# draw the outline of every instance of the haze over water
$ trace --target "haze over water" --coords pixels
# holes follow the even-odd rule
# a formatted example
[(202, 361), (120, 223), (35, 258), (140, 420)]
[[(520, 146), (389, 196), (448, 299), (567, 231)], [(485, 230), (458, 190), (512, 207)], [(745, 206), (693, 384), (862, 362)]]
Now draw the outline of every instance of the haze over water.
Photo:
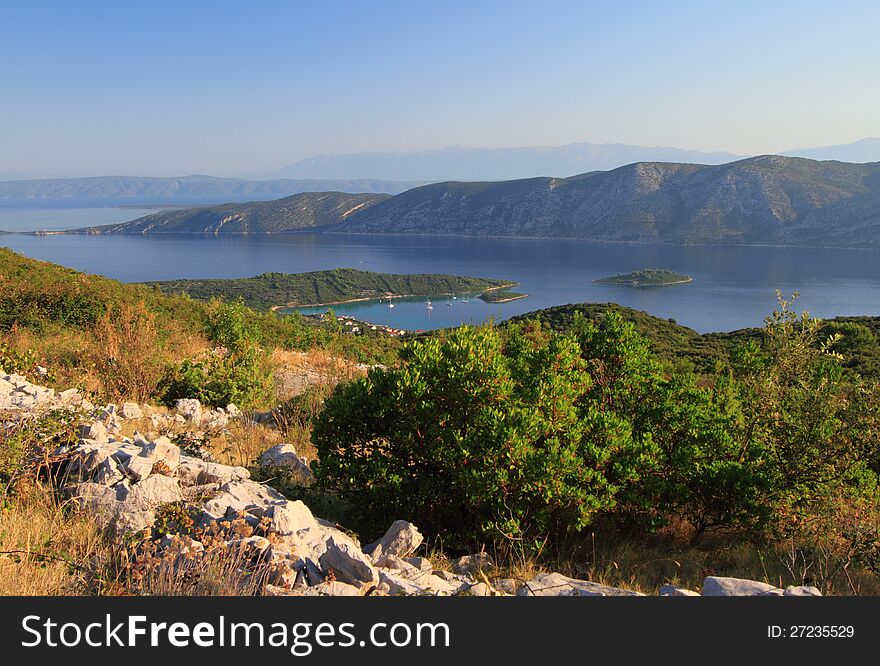
[[(26, 255), (127, 282), (180, 278), (246, 277), (266, 272), (301, 272), (345, 267), (388, 273), (442, 273), (508, 279), (520, 282), (513, 290), (530, 294), (529, 298), (503, 304), (487, 304), (475, 298), (464, 304), (460, 298), (449, 307), (444, 299), (435, 299), (433, 311), (426, 311), (424, 300), (398, 301), (393, 309), (378, 301), (334, 307), (336, 312), (404, 329), (430, 329), (504, 318), (555, 305), (583, 302), (614, 302), (674, 320), (701, 332), (730, 330), (759, 324), (775, 305), (774, 289), (802, 292), (797, 306), (823, 318), (844, 315), (880, 315), (880, 253), (875, 251), (777, 247), (638, 245), (564, 241), (311, 234), (232, 236), (156, 235), (146, 236), (0, 235), (0, 244)], [(692, 275), (693, 283), (671, 287), (638, 289), (594, 284), (594, 279), (648, 267), (664, 268)], [(105, 221), (106, 211), (116, 211), (113, 222), (140, 215), (141, 211), (118, 209), (78, 209), (68, 213), (71, 228)], [(0, 209), (0, 222), (10, 220)]]

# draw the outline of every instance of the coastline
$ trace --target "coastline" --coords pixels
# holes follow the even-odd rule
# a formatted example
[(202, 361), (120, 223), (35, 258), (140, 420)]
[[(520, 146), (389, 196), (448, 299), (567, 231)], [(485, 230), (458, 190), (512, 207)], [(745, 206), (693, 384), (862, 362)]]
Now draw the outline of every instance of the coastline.
[[(331, 307), (335, 305), (344, 305), (361, 302), (377, 301), (380, 302), (386, 299), (421, 298), (433, 298), (447, 296), (452, 296), (462, 292), (439, 292), (435, 294), (391, 294), (384, 296), (376, 296), (360, 297), (344, 300), (312, 304), (302, 304), (290, 303), (282, 305), (274, 305), (269, 308), (272, 313), (282, 309), (289, 309), (327, 307)], [(481, 294), (510, 288), (520, 284), (517, 282), (510, 282), (510, 283), (488, 288), (478, 292)], [(508, 302), (506, 301), (495, 301), (498, 302)], [(508, 300), (518, 300), (516, 298)]]

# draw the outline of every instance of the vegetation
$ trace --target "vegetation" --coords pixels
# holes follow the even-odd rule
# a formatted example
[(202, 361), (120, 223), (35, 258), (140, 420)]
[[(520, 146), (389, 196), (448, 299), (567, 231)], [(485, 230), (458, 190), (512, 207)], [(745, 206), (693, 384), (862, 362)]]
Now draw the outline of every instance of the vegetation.
[(253, 201), (246, 203), (229, 203), (220, 205), (165, 210), (124, 223), (79, 229), (75, 232), (98, 233), (219, 233), (279, 233), (319, 227), (345, 220), (351, 214), (387, 199), (389, 195), (377, 194), (351, 194), (339, 192), (308, 192), (270, 201)]
[(240, 302), (217, 299), (202, 303), (186, 296), (169, 294), (145, 285), (127, 284), (30, 259), (0, 248), (0, 369), (32, 375), (38, 365), (50, 369), (50, 374), (40, 381), (62, 389), (78, 386), (98, 400), (169, 400), (175, 397), (197, 397), (212, 405), (232, 401), (242, 406), (271, 406), (271, 356), (274, 349), (295, 350), (326, 349), (335, 355), (360, 362), (393, 363), (400, 341), (377, 336), (352, 336), (323, 323), (296, 315), (286, 316), (251, 310)]
[(780, 295), (780, 307), (768, 317), (759, 341), (746, 341), (733, 351), (730, 363), (720, 363), (709, 381), (685, 371), (668, 371), (651, 352), (648, 341), (618, 313), (608, 312), (598, 324), (576, 314), (569, 331), (557, 334), (529, 321), (500, 329), (462, 327), (439, 337), (410, 344), (399, 368), (372, 371), (365, 379), (337, 386), (314, 425), (313, 440), (320, 458), (315, 470), (321, 484), (358, 508), (365, 523), (404, 517), (441, 536), (444, 543), (471, 548), (487, 543), (534, 553), (571, 540), (588, 528), (606, 534), (650, 534), (674, 525), (694, 542), (707, 533), (731, 533), (754, 544), (791, 544), (796, 562), (823, 561), (826, 571), (857, 565), (880, 572), (880, 496), (877, 483), (880, 470), (880, 393), (875, 385), (845, 372), (835, 349), (840, 337), (823, 338), (821, 321), (797, 315)]
[(300, 274), (268, 273), (250, 278), (191, 280), (175, 280), (149, 283), (167, 294), (184, 293), (195, 299), (204, 300), (220, 297), (230, 300), (241, 299), (251, 308), (263, 310), (284, 305), (293, 306), (327, 305), (356, 300), (377, 299), (390, 294), (397, 296), (435, 296), (458, 293), (473, 293), (513, 285), (510, 281), (434, 274), (400, 275), (368, 272), (351, 269), (335, 269)]
[(636, 287), (647, 287), (664, 286), (688, 283), (692, 281), (691, 277), (687, 275), (664, 269), (644, 269), (637, 271), (596, 280), (594, 281), (599, 284), (618, 285)]
[(529, 295), (506, 290), (492, 290), (479, 295), (480, 299), (488, 303), (501, 303), (525, 298)]

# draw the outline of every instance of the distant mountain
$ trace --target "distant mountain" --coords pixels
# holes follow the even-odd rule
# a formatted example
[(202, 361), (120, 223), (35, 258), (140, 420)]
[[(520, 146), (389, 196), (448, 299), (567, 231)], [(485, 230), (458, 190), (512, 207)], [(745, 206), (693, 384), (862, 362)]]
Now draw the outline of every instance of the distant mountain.
[(61, 203), (103, 205), (125, 205), (174, 204), (181, 205), (214, 204), (232, 201), (272, 200), (304, 192), (331, 191), (358, 193), (396, 194), (424, 182), (387, 182), (373, 179), (323, 180), (296, 180), (288, 179), (264, 181), (218, 178), (198, 175), (172, 178), (152, 177), (102, 177), (40, 180), (21, 180), (0, 182), (0, 203), (15, 204), (56, 204)]
[(880, 162), (880, 138), (865, 138), (854, 143), (810, 148), (802, 148), (783, 153), (784, 155), (801, 157), (818, 160), (834, 160), (857, 163)]
[(563, 146), (487, 149), (455, 146), (436, 150), (408, 152), (368, 152), (332, 155), (321, 155), (296, 162), (279, 170), (272, 175), (277, 178), (375, 178), (391, 180), (421, 181), (470, 180), (476, 181), (515, 179), (542, 176), (564, 177), (596, 170), (607, 170), (640, 161), (663, 161), (714, 164), (726, 163), (741, 157), (730, 153), (720, 152), (709, 153), (668, 147), (649, 147), (633, 145), (577, 143)]
[(362, 233), (419, 234), (447, 234), (485, 236), (579, 238), (605, 241), (694, 243), (783, 244), (880, 247), (880, 163), (862, 165), (776, 156), (762, 156), (716, 166), (649, 162), (632, 164), (606, 172), (592, 172), (569, 178), (537, 178), (499, 182), (444, 182), (411, 189), (357, 214), (327, 230)]
[(327, 231), (380, 234), (446, 234), (472, 236), (574, 238), (600, 241), (808, 245), (854, 247), (880, 247), (880, 163), (856, 164), (777, 156), (762, 156), (720, 165), (642, 162), (607, 171), (595, 171), (568, 178), (545, 177), (493, 182), (443, 182), (413, 188), (395, 196), (362, 194), (306, 193), (271, 202), (257, 202), (161, 212), (128, 223), (90, 229), (95, 233), (145, 233), (164, 232), (255, 233), (317, 228)]
[(387, 194), (350, 194), (338, 192), (300, 193), (278, 200), (167, 210), (124, 223), (79, 229), (74, 232), (110, 234), (157, 233), (277, 233), (319, 227), (344, 221), (350, 216), (388, 198)]

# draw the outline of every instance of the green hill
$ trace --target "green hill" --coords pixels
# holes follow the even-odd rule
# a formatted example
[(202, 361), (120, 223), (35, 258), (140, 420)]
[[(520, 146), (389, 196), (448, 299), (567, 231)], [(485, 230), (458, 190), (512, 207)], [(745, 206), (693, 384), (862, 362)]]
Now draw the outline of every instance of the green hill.
[(479, 293), (516, 284), (510, 281), (437, 274), (423, 274), (407, 275), (376, 273), (343, 268), (333, 270), (294, 274), (268, 273), (248, 278), (229, 279), (175, 280), (147, 283), (166, 293), (185, 293), (195, 299), (206, 300), (216, 297), (232, 300), (240, 298), (251, 307), (262, 310), (284, 305), (293, 306), (324, 305), (356, 300), (381, 298), (389, 294), (396, 296), (436, 296), (461, 293)]

